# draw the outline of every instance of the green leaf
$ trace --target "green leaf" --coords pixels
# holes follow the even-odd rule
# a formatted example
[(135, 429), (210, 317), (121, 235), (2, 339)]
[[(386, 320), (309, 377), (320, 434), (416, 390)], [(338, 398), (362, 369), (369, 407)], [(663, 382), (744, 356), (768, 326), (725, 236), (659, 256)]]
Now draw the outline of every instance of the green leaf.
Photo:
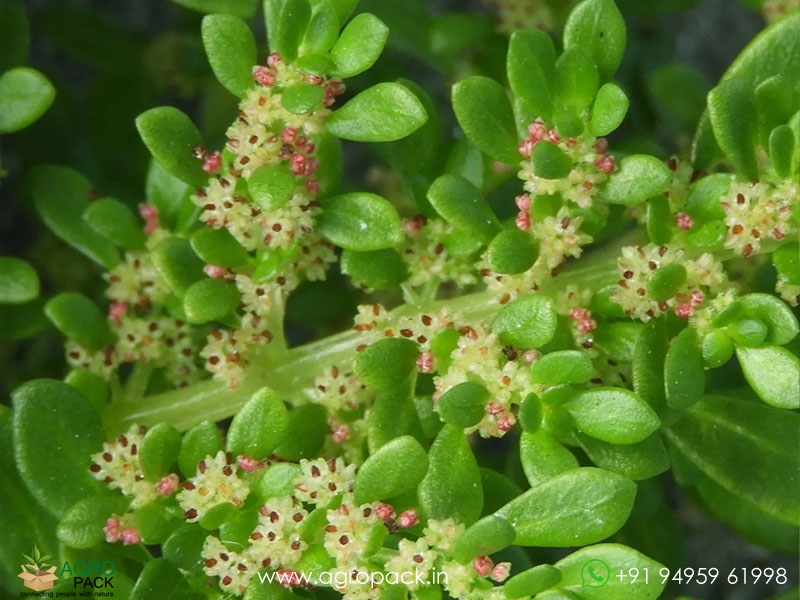
[(739, 345), (736, 349), (736, 354), (745, 378), (759, 397), (768, 404), (781, 408), (800, 408), (800, 358), (785, 348), (775, 345), (768, 345), (756, 348), (750, 348)]
[(676, 296), (687, 281), (688, 275), (686, 268), (681, 263), (672, 263), (659, 268), (651, 274), (647, 286), (647, 293), (653, 299), (659, 302), (663, 302)]
[(514, 576), (505, 582), (503, 590), (507, 598), (514, 600), (529, 597), (555, 586), (562, 578), (561, 573), (558, 569), (551, 565), (547, 564), (541, 564)]
[(166, 106), (150, 109), (136, 118), (136, 127), (145, 145), (153, 156), (169, 174), (194, 187), (201, 188), (208, 182), (208, 176), (202, 169), (201, 161), (194, 156), (194, 148), (203, 145), (203, 138), (189, 117), (178, 109)]
[(552, 339), (556, 331), (557, 321), (554, 302), (548, 296), (534, 294), (519, 298), (503, 306), (497, 313), (491, 324), (492, 331), (498, 333), (503, 343), (522, 348), (536, 348), (544, 345)]
[(564, 446), (558, 442), (547, 432), (540, 430), (533, 433), (526, 431), (520, 436), (520, 458), (524, 472), (529, 483), (532, 488), (563, 472), (577, 468), (579, 464), (574, 455)]
[[(333, 61), (325, 55), (337, 41), (341, 22), (333, 3), (327, 0), (317, 0), (312, 9), (312, 15), (302, 43), (300, 47), (300, 57), (295, 63), (298, 68), (320, 75), (326, 75), (332, 71), (334, 67)], [(318, 63), (312, 66), (310, 62)]]
[(235, 16), (220, 14), (213, 14), (203, 17), (201, 28), (203, 44), (211, 67), (218, 81), (229, 91), (240, 98), (253, 86), (252, 67), (257, 63), (257, 53), (255, 40), (249, 26), (243, 21)]
[(326, 123), (328, 131), (340, 138), (353, 141), (368, 142), (385, 142), (398, 140), (408, 135), (423, 125), (428, 117), (424, 107), (418, 98), (406, 87), (398, 83), (387, 82), (377, 84), (361, 92), (332, 114)]
[(768, 142), (769, 154), (774, 170), (778, 176), (788, 178), (791, 173), (792, 157), (798, 145), (798, 140), (795, 139), (794, 133), (790, 126), (786, 125), (780, 125), (771, 131)]
[(754, 402), (712, 397), (707, 398), (689, 408), (680, 420), (666, 428), (665, 433), (668, 441), (673, 444), (698, 468), (709, 478), (730, 492), (753, 504), (773, 518), (796, 525), (800, 524), (800, 506), (797, 502), (797, 491), (800, 484), (800, 457), (797, 434), (800, 423), (800, 416), (796, 413)]
[(399, 385), (414, 371), (419, 353), (419, 347), (414, 341), (402, 338), (383, 338), (371, 344), (356, 356), (354, 364), (354, 371), (357, 377), (366, 385), (378, 390), (389, 390)]
[(12, 393), (13, 413), (14, 447), (18, 470), (27, 487), (40, 504), (51, 514), (60, 517), (79, 500), (103, 493), (103, 484), (92, 477), (89, 468), (92, 454), (102, 449), (104, 435), (99, 418), (88, 400), (70, 386), (60, 381), (41, 379), (25, 383)]
[(594, 367), (590, 358), (586, 353), (573, 350), (550, 352), (534, 362), (531, 368), (531, 375), (534, 383), (546, 385), (558, 385), (568, 383), (578, 384), (587, 382), (594, 376)]
[(274, 36), (270, 35), (270, 41), (271, 49), (279, 53), (287, 62), (293, 62), (298, 55), (298, 51), (311, 19), (312, 10), (309, 0), (285, 0), (281, 6), (276, 24)]
[(203, 421), (184, 434), (178, 460), (179, 467), (185, 478), (195, 476), (199, 462), (209, 456), (215, 456), (222, 448), (222, 438), (217, 426), (208, 421)]
[(90, 182), (78, 172), (66, 167), (48, 165), (33, 168), (30, 175), (31, 193), (38, 213), (44, 223), (61, 239), (107, 269), (113, 268), (120, 261), (119, 252), (114, 243), (92, 229), (82, 218), (83, 212), (87, 206), (92, 187)]
[(531, 160), (534, 173), (539, 177), (546, 179), (560, 179), (565, 178), (571, 173), (573, 166), (573, 160), (568, 156), (555, 144), (546, 140), (541, 140), (535, 144), (531, 153)]
[(45, 307), (45, 313), (50, 320), (68, 339), (73, 340), (90, 351), (96, 351), (114, 342), (114, 337), (108, 325), (107, 318), (93, 302), (81, 294), (74, 292), (65, 292), (48, 301)]
[(389, 32), (388, 27), (379, 19), (371, 13), (361, 13), (352, 19), (344, 29), (331, 50), (330, 55), (335, 65), (335, 69), (331, 73), (334, 77), (347, 78), (360, 74), (370, 68), (379, 57), (388, 38)]
[(579, 433), (577, 439), (583, 449), (596, 466), (619, 474), (636, 481), (649, 479), (668, 470), (670, 466), (669, 456), (659, 434), (654, 434), (642, 441), (633, 444), (621, 445), (607, 443)]
[(428, 190), (427, 197), (434, 209), (445, 219), (456, 227), (469, 233), (485, 244), (489, 243), (494, 235), (500, 230), (500, 225), (493, 211), (478, 189), (473, 186), (468, 180), (462, 177), (448, 174), (438, 177)]
[(628, 322), (617, 322), (615, 323), (600, 323), (594, 333), (594, 339), (595, 347), (612, 359), (621, 362), (632, 362), (634, 357), (636, 343), (644, 328), (644, 324)]
[(591, 544), (606, 538), (620, 529), (629, 516), (636, 493), (636, 485), (623, 476), (596, 468), (584, 467), (564, 472), (528, 490), (495, 513), (512, 524), (517, 532), (514, 544), (524, 546), (557, 547), (574, 546)]
[(664, 378), (664, 366), (668, 345), (665, 323), (664, 319), (655, 319), (647, 323), (635, 343), (633, 358), (633, 375), (634, 391), (643, 399), (660, 415), (666, 406), (666, 390)]
[(0, 304), (21, 304), (36, 299), (39, 295), (40, 287), (38, 275), (31, 265), (25, 261), (17, 258), (0, 256)]
[(145, 185), (145, 200), (159, 211), (159, 219), (162, 225), (168, 229), (173, 230), (178, 226), (178, 217), (187, 195), (189, 188), (187, 184), (166, 172), (162, 166), (155, 159), (151, 159), (148, 167)]
[(791, 285), (800, 285), (800, 246), (796, 243), (785, 243), (775, 250), (772, 257), (774, 266), (780, 277), (784, 279)]
[(247, 181), (248, 189), (255, 203), (267, 211), (274, 211), (283, 207), (289, 201), (298, 185), (295, 177), (286, 165), (281, 164), (271, 165), (267, 164), (260, 167), (252, 173)]
[(768, 327), (768, 342), (779, 345), (785, 345), (794, 339), (800, 330), (797, 319), (791, 309), (781, 300), (769, 294), (759, 293), (752, 293), (741, 297), (738, 301), (745, 310), (747, 314), (758, 319)]
[(184, 590), (186, 578), (184, 574), (164, 558), (156, 558), (146, 562), (138, 578), (130, 595), (130, 600), (146, 600), (156, 597), (179, 597)]
[[(779, 75), (789, 82), (796, 82), (796, 74), (800, 69), (800, 53), (796, 52), (800, 41), (800, 32), (795, 25), (794, 19), (790, 17), (778, 20), (760, 32), (737, 57), (722, 77), (721, 82), (736, 78), (740, 79), (743, 83), (742, 89), (757, 90), (761, 83)], [(712, 129), (708, 111), (701, 120), (696, 133), (693, 150), (693, 161), (698, 169), (709, 169), (720, 157), (721, 151), (717, 148), (715, 153), (713, 149), (717, 142), (714, 138), (716, 132)], [(745, 133), (750, 124), (740, 123), (739, 133)], [(750, 151), (743, 147), (733, 152), (744, 152), (746, 157)], [(730, 125), (732, 131), (736, 129), (736, 125), (734, 121)], [(757, 127), (758, 120), (752, 122), (752, 127)], [(774, 102), (770, 108), (774, 111), (776, 107)], [(793, 93), (796, 98), (797, 86)]]
[(600, 79), (597, 68), (589, 54), (582, 47), (574, 46), (565, 50), (556, 62), (556, 73), (555, 82), (557, 93), (558, 103), (580, 112), (589, 107), (595, 98), (600, 84)]
[(302, 459), (310, 459), (318, 456), (325, 442), (326, 437), (330, 434), (330, 428), (327, 421), (327, 412), (323, 406), (312, 404), (305, 404), (296, 407), (288, 413), (288, 421), (287, 430), (292, 435), (287, 435), (282, 443), (276, 448), (274, 453), (282, 458), (293, 461), (298, 461)]
[(627, 95), (620, 87), (613, 83), (606, 83), (599, 90), (594, 101), (591, 117), (588, 127), (589, 131), (593, 136), (600, 137), (605, 136), (613, 132), (621, 125), (628, 110), (629, 102)]
[(84, 220), (97, 232), (123, 248), (131, 250), (144, 248), (145, 235), (141, 223), (131, 210), (121, 201), (111, 198), (102, 198), (88, 204), (83, 214)]
[[(562, 578), (558, 585), (559, 589), (579, 594), (581, 599), (590, 600), (652, 600), (660, 597), (665, 585), (663, 576), (645, 578), (643, 574), (647, 571), (650, 575), (659, 573), (664, 566), (629, 547), (618, 544), (600, 544), (581, 549), (560, 560), (553, 566), (560, 571)], [(609, 569), (606, 581), (602, 586), (594, 587), (596, 580), (592, 581), (588, 568), (594, 566), (596, 575), (604, 578), (603, 563)], [(626, 573), (635, 567), (641, 575), (633, 582), (629, 579), (615, 577), (619, 573)]]
[(510, 86), (514, 94), (530, 113), (547, 120), (551, 117), (553, 103), (551, 83), (554, 77), (556, 56), (553, 41), (546, 32), (536, 29), (516, 31), (510, 37), (507, 61), (507, 74)]
[(139, 458), (145, 477), (151, 481), (157, 481), (168, 473), (177, 460), (181, 449), (181, 436), (175, 428), (168, 423), (160, 422), (148, 429), (139, 447)]
[(401, 220), (394, 206), (382, 197), (370, 193), (359, 192), (339, 195), (329, 199), (324, 203), (324, 212), (317, 220), (318, 232), (333, 243), (347, 250), (364, 251), (378, 250), (398, 245), (404, 238)]
[(235, 455), (245, 456), (259, 460), (268, 456), (287, 438), (289, 417), (285, 404), (274, 391), (265, 387), (254, 394), (235, 416), (228, 431), (226, 449)]
[(310, 113), (316, 109), (322, 107), (322, 102), (325, 96), (325, 90), (322, 86), (313, 84), (299, 84), (285, 88), (282, 95), (282, 104), (285, 109), (294, 114), (302, 115)]
[(511, 105), (502, 86), (494, 80), (480, 76), (473, 76), (456, 83), (452, 89), (452, 103), (458, 123), (465, 134), (471, 140), (484, 152), (493, 158), (511, 165), (518, 165), (521, 161), (518, 146), (515, 122)]
[(602, 191), (602, 196), (608, 203), (630, 206), (638, 204), (650, 197), (665, 192), (669, 186), (672, 178), (672, 173), (667, 165), (657, 158), (647, 155), (630, 155), (620, 161), (617, 171), (612, 174), (607, 184)]
[(225, 228), (215, 229), (208, 227), (203, 227), (194, 232), (190, 240), (191, 247), (201, 260), (206, 263), (231, 268), (247, 264), (249, 257), (246, 251), (238, 242)]
[(105, 542), (103, 528), (108, 518), (113, 514), (124, 514), (129, 508), (130, 500), (119, 496), (112, 497), (93, 497), (83, 498), (66, 510), (59, 522), (56, 534), (59, 540), (71, 548), (82, 549), (91, 549)]
[(239, 305), (241, 295), (233, 282), (220, 279), (210, 279), (206, 278), (194, 283), (187, 289), (183, 299), (183, 308), (189, 322), (195, 324), (202, 324), (222, 320), (234, 313)]
[(524, 432), (535, 433), (540, 429), (542, 421), (543, 411), (542, 404), (538, 396), (533, 393), (529, 393), (525, 398), (519, 408), (519, 412), (518, 416), (520, 425)]
[(720, 202), (729, 192), (733, 179), (732, 175), (725, 173), (715, 173), (699, 179), (690, 186), (685, 208), (687, 213), (694, 219), (704, 222), (724, 219), (726, 215)]
[(414, 489), (423, 479), (428, 469), (428, 458), (424, 449), (417, 440), (410, 436), (404, 435), (389, 442), (370, 455), (360, 468), (356, 476), (354, 487), (354, 496), (356, 504), (362, 504), (388, 499)]
[(365, 252), (346, 250), (342, 252), (340, 261), (342, 273), (350, 276), (354, 283), (378, 290), (395, 288), (408, 278), (409, 274), (406, 264), (396, 250), (389, 248)]
[(575, 7), (570, 14), (564, 29), (564, 48), (579, 47), (588, 51), (605, 81), (612, 78), (623, 57), (626, 43), (626, 28), (621, 14), (612, 0), (588, 0)]
[(672, 239), (674, 218), (672, 216), (669, 200), (665, 195), (659, 195), (649, 199), (647, 203), (646, 225), (648, 237), (652, 243), (658, 245), (667, 244)]
[(705, 389), (705, 371), (703, 365), (703, 356), (697, 340), (697, 332), (691, 327), (687, 327), (672, 341), (667, 352), (664, 367), (664, 375), (666, 399), (667, 405), (675, 409), (685, 409), (701, 399)]
[(436, 407), (443, 421), (464, 428), (471, 427), (479, 423), (485, 415), (486, 404), (490, 397), (489, 391), (482, 385), (474, 382), (466, 381), (449, 388), (437, 401)]
[(167, 285), (177, 296), (182, 297), (192, 284), (204, 279), (203, 264), (193, 250), (189, 241), (183, 238), (174, 236), (163, 239), (151, 252), (151, 258), (156, 269)]
[(489, 555), (504, 549), (514, 543), (515, 531), (511, 524), (505, 520), (494, 515), (489, 515), (471, 525), (458, 539), (453, 550), (453, 558), (464, 565), (476, 557)]
[(709, 114), (715, 137), (720, 147), (737, 170), (749, 179), (754, 180), (758, 178), (758, 167), (756, 155), (756, 147), (758, 131), (758, 119), (754, 93), (750, 83), (744, 79), (735, 77), (721, 81), (719, 85), (709, 92), (708, 99)]
[(13, 133), (27, 127), (37, 120), (52, 104), (56, 94), (56, 90), (47, 78), (42, 74), (34, 69), (26, 67), (15, 67), (0, 75), (0, 134)]
[(762, 321), (748, 317), (742, 317), (732, 322), (727, 328), (727, 333), (731, 336), (738, 346), (751, 347), (757, 347), (762, 345), (766, 339), (768, 331), (767, 327)]
[(713, 330), (704, 336), (702, 343), (701, 350), (705, 365), (710, 368), (716, 368), (721, 366), (728, 362), (733, 356), (735, 348), (733, 341), (729, 335), (724, 330)]
[(659, 428), (660, 420), (650, 406), (635, 393), (623, 388), (605, 387), (598, 387), (581, 392), (565, 405), (580, 431), (600, 440), (618, 444), (630, 444), (642, 441)]
[(301, 468), (296, 464), (279, 462), (269, 466), (255, 489), (260, 500), (264, 501), (270, 498), (278, 498), (291, 495), (295, 491), (294, 484), (301, 472)]
[(469, 525), (479, 518), (483, 504), (483, 494), (480, 471), (472, 451), (466, 437), (461, 429), (452, 425), (445, 425), (438, 434), (429, 451), (429, 466), (426, 476), (419, 485), (418, 492), (420, 504), (429, 519), (449, 519)]
[(487, 259), (492, 270), (502, 274), (516, 274), (525, 272), (535, 263), (539, 253), (539, 246), (534, 236), (515, 228), (501, 231), (493, 238), (488, 247)]

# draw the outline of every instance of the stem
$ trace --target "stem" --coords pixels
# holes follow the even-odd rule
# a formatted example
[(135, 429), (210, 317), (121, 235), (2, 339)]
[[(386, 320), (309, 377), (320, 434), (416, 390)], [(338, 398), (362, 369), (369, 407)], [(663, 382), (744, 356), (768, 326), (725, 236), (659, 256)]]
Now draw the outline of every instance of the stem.
[[(116, 433), (134, 423), (148, 425), (164, 421), (181, 430), (186, 430), (205, 420), (215, 421), (231, 417), (258, 388), (267, 385), (285, 397), (298, 396), (301, 390), (312, 385), (315, 376), (332, 365), (349, 368), (358, 345), (364, 342), (363, 334), (353, 330), (348, 330), (320, 340), (288, 350), (268, 344), (254, 359), (238, 388), (230, 389), (225, 382), (209, 380), (184, 388), (140, 399), (133, 402), (115, 402), (107, 408), (104, 417), (106, 430)], [(640, 241), (630, 235), (620, 238), (613, 244), (599, 248), (566, 267), (562, 273), (541, 288), (541, 292), (554, 293), (571, 284), (598, 289), (617, 280), (616, 265), (620, 247)], [(389, 313), (394, 318), (426, 312), (435, 312), (444, 307), (467, 322), (488, 321), (500, 306), (494, 294), (488, 291), (480, 291), (455, 298), (401, 305)]]

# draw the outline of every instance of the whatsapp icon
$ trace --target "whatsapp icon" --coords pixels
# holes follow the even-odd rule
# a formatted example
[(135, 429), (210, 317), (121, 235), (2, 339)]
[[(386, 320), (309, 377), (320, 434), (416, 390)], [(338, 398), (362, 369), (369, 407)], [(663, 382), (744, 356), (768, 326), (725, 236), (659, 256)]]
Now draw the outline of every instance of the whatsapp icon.
[(599, 588), (604, 586), (610, 580), (610, 569), (606, 563), (598, 559), (594, 559), (584, 563), (581, 571), (582, 579), (582, 587), (590, 587)]

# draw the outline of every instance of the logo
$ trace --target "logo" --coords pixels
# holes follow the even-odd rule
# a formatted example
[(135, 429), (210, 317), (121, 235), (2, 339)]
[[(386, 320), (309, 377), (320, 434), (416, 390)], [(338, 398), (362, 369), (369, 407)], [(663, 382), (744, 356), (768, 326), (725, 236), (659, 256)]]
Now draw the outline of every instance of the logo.
[(607, 584), (610, 579), (610, 570), (607, 564), (601, 560), (597, 559), (593, 559), (585, 563), (582, 568), (582, 587), (591, 587), (598, 588)]
[(48, 562), (52, 557), (48, 555), (42, 555), (35, 544), (30, 556), (22, 554), (23, 558), (28, 562), (22, 566), (22, 572), (17, 576), (23, 579), (24, 586), (35, 591), (43, 591), (53, 588), (54, 582), (58, 578), (55, 574), (56, 567), (48, 564)]

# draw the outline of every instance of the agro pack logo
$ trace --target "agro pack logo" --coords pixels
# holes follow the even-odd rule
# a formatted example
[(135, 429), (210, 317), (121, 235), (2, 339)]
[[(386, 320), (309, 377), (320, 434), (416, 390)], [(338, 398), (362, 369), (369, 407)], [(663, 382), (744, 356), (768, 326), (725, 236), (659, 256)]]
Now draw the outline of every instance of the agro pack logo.
[[(109, 561), (105, 561), (101, 563), (93, 560), (87, 561), (78, 560), (71, 563), (65, 561), (60, 573), (61, 577), (68, 576), (73, 578), (73, 588), (90, 589), (113, 589), (114, 562)], [(113, 592), (105, 594), (94, 592), (94, 597), (105, 595), (112, 596)]]
[(22, 567), (22, 572), (17, 576), (23, 579), (24, 586), (37, 592), (51, 589), (58, 578), (55, 574), (56, 567), (49, 565), (48, 561), (53, 557), (46, 555), (42, 555), (35, 544), (30, 556), (23, 553), (22, 555), (26, 562)]

